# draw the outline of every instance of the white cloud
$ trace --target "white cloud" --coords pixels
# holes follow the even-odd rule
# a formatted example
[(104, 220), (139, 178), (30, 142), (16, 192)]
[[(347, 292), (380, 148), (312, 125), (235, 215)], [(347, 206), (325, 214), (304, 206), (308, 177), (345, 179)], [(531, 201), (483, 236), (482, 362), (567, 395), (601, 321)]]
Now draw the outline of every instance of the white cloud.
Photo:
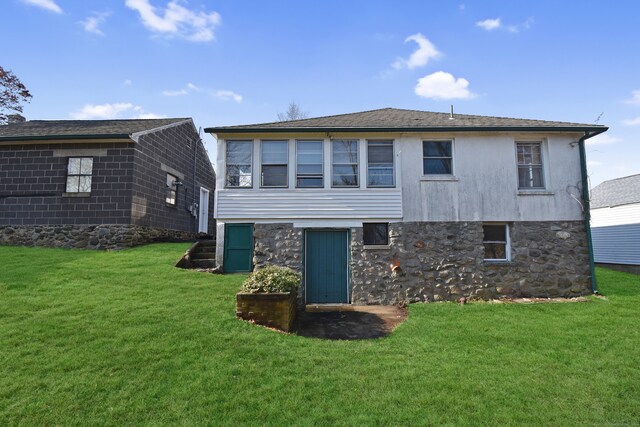
[(233, 92), (234, 91), (226, 90), (219, 90), (214, 93), (214, 97), (215, 96), (220, 99), (225, 101), (229, 100), (233, 100), (238, 103), (242, 101), (242, 96)]
[(611, 136), (607, 134), (600, 134), (592, 138), (590, 138), (585, 141), (587, 146), (588, 145), (601, 145), (612, 144), (621, 141), (621, 139), (617, 137)]
[(22, 0), (23, 3), (39, 7), (43, 9), (51, 11), (57, 13), (63, 13), (62, 9), (58, 6), (54, 0)]
[(533, 25), (534, 21), (533, 17), (529, 17), (523, 22), (519, 24), (511, 24), (507, 25), (502, 22), (500, 18), (491, 19), (487, 19), (480, 21), (476, 22), (476, 26), (477, 26), (487, 31), (491, 31), (499, 29), (504, 30), (513, 33), (519, 33), (520, 31), (527, 30)]
[(138, 12), (144, 26), (153, 32), (166, 35), (170, 37), (175, 36), (184, 38), (190, 41), (199, 42), (211, 41), (215, 38), (214, 29), (221, 23), (221, 17), (217, 12), (195, 11), (190, 10), (180, 4), (183, 1), (177, 0), (173, 0), (169, 2), (165, 8), (157, 8), (150, 4), (149, 0), (126, 0), (125, 5), (129, 8)]
[(628, 100), (624, 101), (629, 104), (640, 105), (640, 90), (633, 90), (632, 93), (632, 97)]
[(103, 36), (105, 35), (99, 27), (105, 22), (106, 18), (110, 16), (111, 12), (94, 12), (92, 15), (79, 22), (87, 32)]
[(436, 59), (442, 55), (430, 41), (420, 33), (417, 33), (406, 38), (404, 42), (415, 41), (418, 45), (418, 49), (410, 55), (409, 59), (398, 58), (392, 65), (393, 68), (398, 69), (405, 68), (412, 69), (417, 67), (426, 65), (430, 59)]
[(124, 86), (128, 86), (132, 85), (132, 80), (128, 79), (126, 79), (123, 83)]
[(236, 102), (240, 103), (243, 99), (242, 95), (236, 93), (230, 90), (212, 90), (200, 87), (192, 83), (188, 83), (184, 89), (174, 90), (166, 90), (161, 93), (166, 96), (175, 96), (186, 95), (190, 92), (196, 92), (205, 93), (224, 101), (232, 100)]
[(637, 117), (633, 119), (627, 119), (622, 121), (622, 123), (628, 126), (636, 126), (640, 125), (640, 117)]
[(131, 103), (117, 103), (111, 104), (108, 103), (104, 104), (86, 104), (80, 109), (74, 112), (70, 113), (70, 117), (77, 120), (104, 119), (102, 120), (113, 119), (138, 118), (158, 118), (162, 116), (153, 113), (145, 112), (142, 107), (134, 105)]
[(491, 31), (500, 28), (502, 24), (501, 25), (501, 21), (500, 17), (495, 19), (488, 19), (481, 21), (476, 22), (476, 26), (483, 28), (484, 30)]
[(168, 96), (177, 96), (186, 95), (188, 92), (186, 90), (182, 89), (180, 90), (166, 90), (162, 92), (163, 95)]
[(434, 99), (470, 99), (476, 96), (468, 90), (469, 82), (463, 78), (456, 79), (452, 74), (445, 72), (439, 71), (419, 79), (414, 92), (419, 96)]

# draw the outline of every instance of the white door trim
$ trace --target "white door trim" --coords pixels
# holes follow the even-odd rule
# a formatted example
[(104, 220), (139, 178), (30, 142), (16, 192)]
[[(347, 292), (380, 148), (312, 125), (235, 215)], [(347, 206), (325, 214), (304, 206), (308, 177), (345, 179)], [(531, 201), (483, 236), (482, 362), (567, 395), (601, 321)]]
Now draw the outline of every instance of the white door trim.
[(209, 197), (210, 191), (204, 187), (200, 187), (200, 192), (199, 215), (198, 213), (199, 222), (198, 231), (204, 233), (208, 233), (208, 227)]

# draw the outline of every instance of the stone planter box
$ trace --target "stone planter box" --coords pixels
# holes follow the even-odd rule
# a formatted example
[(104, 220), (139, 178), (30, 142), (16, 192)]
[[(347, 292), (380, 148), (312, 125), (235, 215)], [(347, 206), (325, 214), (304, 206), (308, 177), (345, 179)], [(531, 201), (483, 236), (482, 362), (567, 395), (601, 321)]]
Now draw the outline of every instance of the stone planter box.
[(284, 293), (243, 293), (241, 292), (236, 294), (236, 316), (241, 319), (253, 321), (258, 324), (279, 329), (287, 332), (291, 330), (295, 318), (296, 310), (297, 296), (296, 292)]

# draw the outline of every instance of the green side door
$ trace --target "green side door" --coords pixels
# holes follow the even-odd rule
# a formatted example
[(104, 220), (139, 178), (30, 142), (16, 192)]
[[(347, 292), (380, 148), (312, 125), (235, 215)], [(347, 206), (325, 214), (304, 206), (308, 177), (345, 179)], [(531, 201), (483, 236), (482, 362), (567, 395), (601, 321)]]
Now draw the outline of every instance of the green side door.
[(307, 304), (320, 303), (349, 303), (348, 249), (349, 245), (349, 230), (307, 230), (305, 234), (305, 280), (306, 300)]
[(224, 260), (223, 269), (225, 273), (246, 272), (252, 272), (253, 244), (253, 224), (225, 224), (224, 245)]

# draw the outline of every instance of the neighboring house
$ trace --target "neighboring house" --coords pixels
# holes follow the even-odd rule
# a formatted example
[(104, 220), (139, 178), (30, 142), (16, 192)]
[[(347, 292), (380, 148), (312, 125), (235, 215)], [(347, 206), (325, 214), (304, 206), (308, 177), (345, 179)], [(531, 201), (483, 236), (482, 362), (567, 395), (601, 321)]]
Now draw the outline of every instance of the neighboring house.
[(591, 293), (589, 254), (581, 190), (586, 175), (583, 140), (607, 130), (606, 126), (545, 121), (448, 114), (386, 108), (378, 110), (293, 121), (204, 129), (218, 139), (215, 216), (217, 220), (217, 261), (225, 272), (248, 271), (265, 264), (283, 264), (303, 272), (302, 300), (307, 303), (390, 303), (432, 300), (454, 300), (463, 297), (491, 298), (503, 295), (520, 296), (571, 296)]
[(628, 266), (627, 269), (640, 272), (640, 174), (606, 181), (595, 187), (591, 194), (591, 208), (593, 248), (596, 262), (616, 266)]
[(208, 156), (191, 119), (187, 118), (168, 119), (27, 121), (0, 126), (0, 244), (95, 248), (103, 249), (125, 247), (158, 240), (192, 240), (198, 232), (213, 232), (215, 225), (212, 215), (214, 202), (209, 202), (209, 194), (215, 190), (215, 174)]

